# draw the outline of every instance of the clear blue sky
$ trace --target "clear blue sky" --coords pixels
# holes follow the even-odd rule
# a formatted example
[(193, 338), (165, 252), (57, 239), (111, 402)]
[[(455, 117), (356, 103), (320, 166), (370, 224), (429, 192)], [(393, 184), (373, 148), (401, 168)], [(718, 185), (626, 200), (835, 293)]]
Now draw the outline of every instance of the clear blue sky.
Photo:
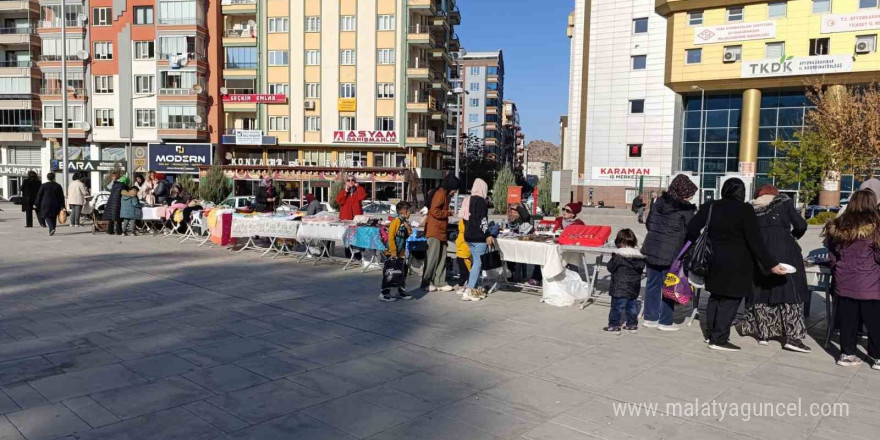
[(515, 101), (520, 112), (523, 129), (526, 135), (526, 141), (542, 139), (559, 144), (559, 116), (567, 113), (569, 68), (569, 40), (566, 36), (567, 17), (574, 7), (573, 0), (547, 0), (539, 2), (524, 0), (459, 0), (458, 5), (462, 15), (462, 24), (456, 28), (462, 46), (469, 51), (503, 50), (505, 65), (505, 84), (504, 97)]

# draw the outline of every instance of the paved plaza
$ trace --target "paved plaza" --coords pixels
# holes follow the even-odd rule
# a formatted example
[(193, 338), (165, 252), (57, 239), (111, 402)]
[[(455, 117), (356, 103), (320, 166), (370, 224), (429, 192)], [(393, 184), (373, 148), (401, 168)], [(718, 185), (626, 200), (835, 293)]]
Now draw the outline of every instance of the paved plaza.
[[(300, 440), (323, 439), (702, 439), (876, 439), (880, 434), (880, 370), (836, 367), (832, 351), (822, 350), (824, 302), (816, 297), (807, 342), (815, 351), (807, 355), (783, 351), (775, 341), (764, 348), (751, 339), (733, 338), (744, 346), (741, 354), (708, 351), (697, 326), (670, 333), (644, 328), (636, 335), (611, 336), (602, 331), (609, 309), (600, 303), (583, 310), (542, 305), (536, 295), (501, 291), (480, 302), (462, 302), (452, 293), (417, 294), (415, 301), (378, 302), (378, 273), (343, 272), (340, 265), (301, 265), (289, 258), (272, 259), (158, 237), (111, 237), (62, 226), (53, 238), (42, 228), (26, 229), (19, 207), (2, 203), (0, 215), (0, 425), (0, 440), (91, 439), (211, 439)], [(712, 414), (708, 408), (766, 404), (797, 405), (801, 414), (762, 413)], [(624, 403), (659, 404), (657, 415), (614, 415)], [(832, 417), (809, 413), (815, 408), (840, 408), (846, 402), (849, 415)]]

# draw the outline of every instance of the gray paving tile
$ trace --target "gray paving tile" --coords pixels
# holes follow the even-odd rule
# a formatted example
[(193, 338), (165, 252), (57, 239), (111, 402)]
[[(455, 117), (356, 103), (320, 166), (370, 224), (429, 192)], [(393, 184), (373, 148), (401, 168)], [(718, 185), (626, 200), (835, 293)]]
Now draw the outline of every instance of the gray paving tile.
[(387, 410), (398, 413), (410, 419), (417, 417), (443, 406), (443, 403), (428, 400), (390, 387), (386, 385), (381, 385), (353, 394), (352, 397), (378, 407), (386, 408)]
[(496, 405), (487, 406), (483, 404), (485, 399), (465, 399), (460, 402), (438, 410), (434, 414), (460, 423), (478, 428), (504, 438), (515, 438), (538, 426), (543, 420), (531, 414), (523, 418), (521, 411), (510, 410), (513, 408), (500, 408)]
[(280, 346), (255, 338), (236, 338), (221, 342), (193, 347), (190, 349), (210, 359), (220, 363), (224, 363), (233, 362), (248, 357), (264, 354), (268, 352), (280, 349)]
[(181, 377), (172, 377), (153, 382), (94, 394), (90, 397), (122, 419), (128, 419), (182, 405), (213, 396), (211, 392)]
[(194, 415), (226, 432), (231, 432), (246, 428), (250, 425), (246, 422), (219, 408), (205, 401), (199, 401), (185, 405), (184, 408)]
[(516, 407), (546, 416), (552, 416), (563, 412), (588, 399), (592, 396), (586, 392), (532, 377), (519, 377), (501, 384), (486, 391), (485, 394), (498, 400), (510, 403)]
[(118, 358), (99, 348), (96, 347), (92, 348), (85, 348), (49, 354), (43, 356), (49, 361), (68, 372), (80, 370), (97, 366), (110, 364), (120, 362)]
[(236, 362), (237, 365), (247, 369), (255, 373), (273, 380), (292, 375), (320, 367), (320, 365), (304, 360), (287, 357), (284, 360), (276, 358), (273, 354), (265, 356), (257, 356), (243, 359)]
[(85, 395), (146, 382), (143, 378), (119, 364), (113, 364), (44, 378), (29, 383), (50, 401), (55, 402)]
[(473, 440), (497, 440), (501, 438), (483, 430), (442, 417), (430, 414), (385, 431), (368, 438), (372, 440), (392, 440), (415, 439), (448, 440), (464, 439)]
[(4, 385), (23, 381), (32, 380), (63, 373), (60, 368), (40, 356), (23, 359), (19, 359), (0, 363), (0, 385)]
[(69, 343), (60, 338), (44, 338), (22, 341), (12, 342), (0, 345), (0, 362), (17, 359), (20, 359), (52, 353), (71, 349), (72, 347)]
[(80, 418), (92, 427), (97, 428), (117, 422), (121, 420), (88, 396), (85, 396), (61, 402)]
[(174, 354), (160, 354), (130, 361), (123, 363), (126, 367), (134, 371), (140, 375), (148, 379), (153, 380), (194, 371), (199, 367)]
[(10, 413), (17, 411), (21, 408), (9, 397), (6, 394), (0, 393), (0, 414)]
[(409, 394), (418, 396), (426, 400), (440, 404), (447, 404), (461, 399), (475, 393), (475, 389), (466, 386), (438, 376), (424, 372), (419, 372), (388, 383), (389, 387), (405, 392)]
[(62, 404), (53, 404), (24, 410), (6, 415), (8, 418), (23, 435), (29, 440), (49, 439), (66, 435), (86, 432), (91, 428)]
[(534, 371), (552, 363), (556, 363), (561, 360), (584, 352), (589, 348), (582, 345), (540, 336), (536, 336), (519, 341), (515, 341), (498, 347), (494, 347), (477, 354), (468, 357), (474, 360), (498, 366), (506, 369), (524, 373)]
[(204, 369), (183, 375), (187, 379), (218, 394), (233, 391), (266, 382), (269, 380), (262, 376), (253, 373), (236, 365), (228, 364), (210, 368)]
[(446, 378), (478, 390), (485, 390), (494, 387), (503, 382), (521, 376), (520, 374), (464, 359), (460, 359), (455, 361), (436, 366), (427, 370), (429, 373)]
[(288, 348), (292, 348), (305, 346), (329, 339), (333, 339), (336, 337), (329, 335), (319, 336), (309, 332), (295, 329), (284, 330), (261, 334), (259, 338), (263, 339), (271, 343)]
[(359, 333), (354, 335), (322, 342), (302, 347), (292, 348), (291, 352), (308, 360), (324, 365), (328, 365), (358, 358), (402, 346), (403, 342), (377, 335), (366, 333)]
[(9, 384), (2, 387), (2, 391), (14, 401), (21, 409), (25, 409), (45, 405), (49, 403), (45, 398), (26, 382), (18, 382), (20, 383)]
[(358, 438), (364, 438), (385, 430), (410, 419), (405, 414), (370, 404), (355, 396), (348, 396), (302, 410), (309, 415)]
[(295, 413), (236, 432), (223, 437), (222, 440), (288, 440), (292, 439), (303, 440), (350, 440), (354, 438), (337, 429), (307, 415), (302, 413)]
[(155, 439), (170, 440), (205, 440), (212, 439), (223, 433), (220, 429), (194, 416), (183, 408), (175, 408), (155, 413), (99, 428), (80, 436), (81, 440), (151, 440)]
[(326, 401), (328, 397), (317, 392), (281, 378), (276, 381), (229, 393), (210, 399), (209, 402), (229, 412), (250, 423), (258, 423), (296, 411), (300, 409)]
[(0, 440), (25, 440), (18, 429), (4, 416), (0, 416)]

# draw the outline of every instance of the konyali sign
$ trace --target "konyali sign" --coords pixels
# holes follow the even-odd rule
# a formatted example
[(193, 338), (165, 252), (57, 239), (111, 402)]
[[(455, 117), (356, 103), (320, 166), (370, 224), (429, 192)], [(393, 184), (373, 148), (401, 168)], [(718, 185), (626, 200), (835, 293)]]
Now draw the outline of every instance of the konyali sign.
[(790, 56), (777, 59), (767, 59), (755, 61), (742, 61), (741, 78), (757, 78), (804, 75), (815, 75), (852, 72), (853, 63), (851, 55), (823, 55), (821, 56), (797, 57)]

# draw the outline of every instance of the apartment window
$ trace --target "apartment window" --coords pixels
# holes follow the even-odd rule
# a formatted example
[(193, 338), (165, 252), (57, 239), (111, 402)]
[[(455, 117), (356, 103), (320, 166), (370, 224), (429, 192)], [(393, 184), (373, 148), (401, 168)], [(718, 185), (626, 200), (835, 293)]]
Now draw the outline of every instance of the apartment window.
[(637, 18), (633, 20), (633, 34), (642, 34), (648, 32), (648, 18)]
[(862, 9), (876, 8), (878, 4), (878, 0), (859, 0), (859, 8)]
[(205, 14), (204, 7), (204, 2), (193, 0), (159, 0), (159, 24), (166, 24), (176, 25), (185, 24), (199, 24), (203, 23)]
[(154, 93), (155, 87), (155, 75), (134, 75), (135, 85), (135, 93), (140, 94), (147, 94)]
[(469, 101), (470, 108), (471, 107), (479, 107), (480, 105), (480, 99), (476, 98), (471, 98)]
[(829, 54), (830, 38), (818, 38), (814, 39), (809, 39), (810, 44), (809, 53), (810, 56), (825, 55)]
[(94, 59), (99, 60), (113, 60), (113, 42), (94, 42)]
[(345, 49), (340, 51), (340, 65), (356, 65), (356, 50)]
[(340, 16), (340, 31), (356, 31), (356, 16)]
[(727, 22), (739, 22), (743, 21), (743, 7), (731, 7), (726, 9), (727, 15)]
[(826, 13), (831, 11), (831, 0), (813, 0), (812, 7), (812, 13)]
[(773, 42), (771, 43), (765, 43), (765, 58), (770, 59), (780, 59), (785, 53), (785, 42)]
[(309, 99), (320, 99), (320, 83), (305, 83), (305, 97)]
[(472, 66), (470, 69), (470, 75), (479, 75), (480, 73), (480, 67), (478, 66)]
[(642, 99), (629, 100), (629, 114), (644, 114), (644, 106), (646, 100)]
[(468, 122), (472, 123), (476, 123), (479, 122), (479, 115), (475, 113), (473, 113), (468, 115)]
[(699, 49), (686, 49), (686, 64), (700, 64), (701, 62), (702, 50), (698, 48)]
[(307, 50), (305, 54), (305, 65), (321, 65), (321, 54), (319, 50)]
[(268, 20), (268, 33), (276, 33), (289, 32), (289, 18), (283, 17), (269, 17)]
[(688, 26), (698, 26), (703, 24), (703, 11), (688, 12)]
[(376, 130), (390, 131), (394, 131), (395, 123), (394, 117), (377, 117)]
[[(724, 46), (724, 61), (731, 62), (736, 62), (741, 61), (742, 57), (742, 45), (738, 45), (734, 46)], [(728, 53), (732, 54), (733, 60), (729, 59)]]
[(113, 76), (109, 75), (99, 75), (94, 77), (95, 83), (95, 93), (100, 94), (110, 94), (114, 93), (114, 83)]
[(773, 2), (768, 4), (768, 18), (782, 18), (786, 17), (787, 13), (787, 2)]
[(338, 155), (342, 158), (343, 164), (348, 166), (365, 167), (367, 162), (367, 152), (363, 151), (347, 151)]
[(92, 26), (108, 26), (112, 25), (112, 8), (108, 7), (98, 7), (93, 9)]
[(136, 109), (136, 128), (156, 128), (156, 109)]
[(632, 59), (632, 70), (646, 70), (646, 61), (647, 55), (636, 55), (631, 57)]
[(377, 56), (377, 64), (382, 65), (390, 65), (395, 64), (395, 49), (379, 49)]
[(320, 131), (321, 127), (320, 121), (320, 117), (314, 116), (305, 116), (305, 131)]
[(269, 94), (289, 96), (289, 83), (268, 83), (268, 92)]
[(388, 14), (386, 15), (378, 15), (378, 31), (388, 31), (395, 30), (396, 26), (395, 15)]
[(269, 116), (269, 131), (289, 131), (289, 116)]
[(321, 32), (321, 16), (306, 16), (305, 19), (305, 32)]
[(339, 127), (340, 130), (357, 130), (356, 122), (356, 118), (353, 116), (340, 116), (340, 120)]
[(490, 66), (486, 68), (486, 74), (489, 75), (498, 75), (499, 69), (497, 66)]
[[(44, 105), (42, 114), (43, 116), (43, 128), (62, 128), (63, 124), (62, 119), (62, 105)], [(79, 105), (68, 105), (68, 128), (80, 128), (83, 120), (83, 106)]]
[(393, 99), (395, 96), (395, 83), (377, 83), (377, 99)]
[(134, 25), (146, 25), (154, 23), (154, 10), (152, 6), (134, 6)]
[(356, 98), (356, 87), (355, 83), (340, 83), (340, 93), (339, 98)]
[(95, 109), (95, 125), (98, 127), (114, 127), (114, 109)]
[(268, 66), (287, 66), (289, 63), (289, 52), (285, 50), (272, 50), (268, 52)]
[[(861, 47), (867, 47), (869, 52), (876, 52), (876, 43), (877, 35), (863, 35), (861, 36), (857, 36), (856, 42), (856, 46), (857, 50)], [(860, 53), (864, 53), (864, 51), (860, 51)]]
[(472, 91), (479, 91), (480, 89), (480, 84), (477, 82), (473, 82), (469, 83), (469, 90)]
[(155, 58), (155, 41), (134, 41), (134, 58), (140, 60), (147, 59), (151, 59)]

